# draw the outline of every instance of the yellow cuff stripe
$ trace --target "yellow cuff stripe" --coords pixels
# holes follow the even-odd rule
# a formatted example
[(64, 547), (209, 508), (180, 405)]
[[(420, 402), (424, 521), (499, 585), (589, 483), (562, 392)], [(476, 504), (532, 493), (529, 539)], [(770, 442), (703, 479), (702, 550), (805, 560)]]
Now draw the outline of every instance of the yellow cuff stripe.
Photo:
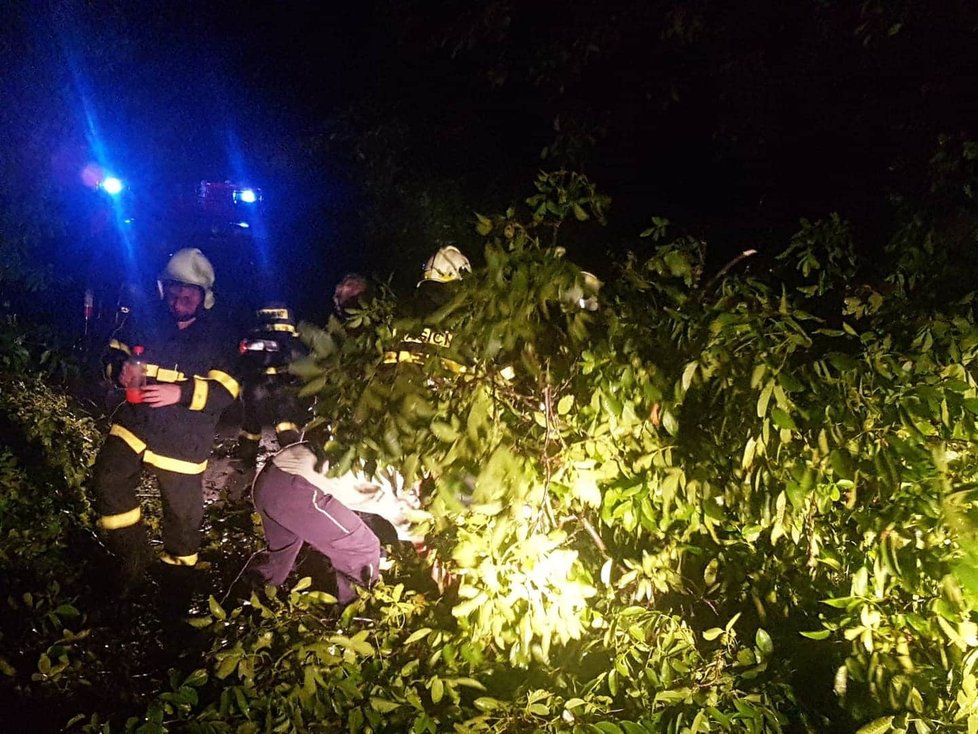
[(173, 383), (187, 380), (186, 376), (180, 371), (163, 368), (155, 364), (146, 364), (146, 373), (147, 377), (153, 378), (160, 382)]
[(277, 367), (269, 367), (264, 370), (264, 374), (268, 375), (287, 374), (289, 369), (285, 368), (281, 369)]
[(122, 426), (114, 423), (110, 428), (109, 434), (120, 438), (137, 454), (142, 454), (146, 449), (146, 444), (134, 434), (130, 431)]
[(170, 565), (192, 567), (197, 563), (198, 558), (198, 554), (194, 554), (185, 556), (174, 556), (164, 551), (161, 555), (162, 562)]
[(240, 385), (235, 379), (225, 372), (217, 370), (210, 370), (207, 375), (207, 379), (213, 380), (221, 384), (230, 394), (233, 398), (237, 398), (240, 390)]
[(242, 430), (239, 435), (239, 438), (257, 442), (261, 440), (262, 436), (259, 434), (255, 434)]
[(294, 431), (299, 432), (299, 428), (297, 424), (293, 422), (284, 421), (276, 425), (275, 428), (276, 433), (280, 433), (291, 430)]
[(200, 411), (206, 406), (209, 388), (206, 379), (194, 376), (195, 384), (192, 399), (188, 409), (195, 411)]
[(115, 339), (111, 339), (109, 342), (109, 348), (118, 350), (123, 352), (128, 355), (132, 355), (129, 346)]
[(103, 516), (99, 519), (97, 524), (102, 528), (106, 530), (113, 530), (125, 528), (135, 525), (140, 521), (141, 515), (140, 507), (138, 507), (124, 513)]

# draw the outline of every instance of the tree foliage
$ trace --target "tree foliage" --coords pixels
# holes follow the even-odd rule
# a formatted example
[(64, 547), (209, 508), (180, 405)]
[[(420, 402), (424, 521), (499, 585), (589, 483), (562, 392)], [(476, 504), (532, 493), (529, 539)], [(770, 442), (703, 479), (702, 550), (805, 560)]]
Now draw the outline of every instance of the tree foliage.
[[(834, 666), (817, 685), (834, 694), (856, 722), (887, 716), (891, 728), (930, 731), (936, 724), (974, 726), (973, 543), (969, 519), (976, 395), (972, 368), (978, 346), (971, 296), (938, 309), (918, 306), (912, 275), (898, 263), (885, 287), (856, 286), (853, 242), (842, 220), (806, 223), (768, 273), (702, 282), (704, 242), (665, 239), (662, 225), (647, 233), (664, 239), (649, 260), (629, 259), (602, 293), (596, 313), (578, 307), (583, 277), (553, 238), (566, 216), (599, 216), (604, 202), (556, 175), (542, 175), (529, 213), (479, 218), (487, 265), (461, 281), (447, 304), (422, 318), (399, 319), (391, 302), (375, 302), (348, 323), (305, 329), (313, 354), (300, 370), (332, 432), (323, 449), (336, 466), (396, 467), (407, 481), (427, 480), (437, 551), (456, 577), (452, 612), (465, 635), (513, 666), (553, 666), (557, 650), (573, 649), (617, 663), (586, 682), (552, 667), (554, 677), (660, 728), (691, 726), (694, 716), (723, 728), (746, 726), (745, 705), (774, 728), (780, 716), (803, 717), (817, 730), (825, 714), (782, 684), (798, 678), (803, 653)], [(698, 663), (682, 665), (687, 685), (651, 675), (648, 661), (631, 650), (616, 660), (611, 629), (630, 629), (636, 644), (650, 639), (662, 613), (689, 639)], [(451, 347), (430, 352), (422, 364), (384, 364), (384, 350), (401, 335), (428, 327), (452, 333)], [(727, 650), (732, 661), (709, 659)]]
[[(399, 295), (384, 287), (349, 318), (300, 328), (311, 354), (293, 368), (317, 403), (309, 432), (336, 473), (354, 466), (422, 485), (430, 553), (397, 552), (393, 577), (336, 616), (331, 598), (300, 583), (288, 592), (258, 591), (246, 606), (212, 603), (196, 624), (214, 641), (196, 669), (179, 669), (124, 727), (127, 731), (387, 731), (550, 732), (973, 731), (978, 724), (978, 623), (978, 536), (974, 505), (978, 337), (973, 294), (925, 299), (945, 261), (926, 257), (945, 236), (936, 224), (919, 238), (904, 230), (893, 241), (891, 263), (877, 263), (870, 282), (844, 220), (805, 221), (780, 255), (759, 269), (747, 253), (713, 276), (705, 275), (706, 242), (671, 235), (669, 222), (657, 217), (645, 233), (653, 254), (626, 258), (602, 286), (567, 256), (568, 229), (605, 216), (609, 201), (578, 173), (540, 173), (525, 204), (475, 219), (484, 263), (458, 281)], [(43, 666), (82, 675), (81, 646), (60, 642)], [(119, 720), (82, 710), (72, 724), (85, 731), (114, 731)], [(953, 216), (967, 221), (968, 196)], [(404, 343), (424, 348), (397, 359)], [(439, 587), (426, 577), (436, 567)]]

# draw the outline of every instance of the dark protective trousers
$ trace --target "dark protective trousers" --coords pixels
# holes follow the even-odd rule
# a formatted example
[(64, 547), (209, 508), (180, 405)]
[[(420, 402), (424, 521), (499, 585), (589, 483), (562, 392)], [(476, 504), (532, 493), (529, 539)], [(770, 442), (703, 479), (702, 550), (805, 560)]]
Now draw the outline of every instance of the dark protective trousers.
[(339, 603), (346, 604), (357, 598), (352, 583), (368, 586), (378, 579), (381, 544), (376, 536), (354, 512), (301, 477), (284, 472), (270, 463), (258, 475), (254, 489), (254, 503), (261, 517), (268, 550), (249, 567), (261, 576), (267, 584), (276, 585), (283, 583), (292, 569), (303, 544), (307, 543), (329, 559), (336, 573)]
[[(159, 480), (162, 503), (162, 537), (165, 553), (174, 559), (191, 558), (197, 553), (200, 542), (200, 528), (204, 513), (202, 474), (184, 474), (149, 466)], [(136, 493), (143, 464), (141, 457), (119, 437), (109, 434), (97, 457), (94, 468), (94, 486), (97, 497), (97, 509), (102, 518), (121, 516), (134, 511), (134, 524), (139, 522), (139, 503)], [(109, 545), (113, 548), (112, 536), (126, 530), (124, 525), (106, 529)]]
[(281, 448), (299, 440), (304, 419), (302, 408), (297, 396), (297, 387), (284, 380), (282, 376), (264, 376), (245, 381), (242, 390), (243, 417), (239, 442), (239, 457), (253, 463), (257, 457), (263, 426), (272, 426), (276, 433), (276, 438)]

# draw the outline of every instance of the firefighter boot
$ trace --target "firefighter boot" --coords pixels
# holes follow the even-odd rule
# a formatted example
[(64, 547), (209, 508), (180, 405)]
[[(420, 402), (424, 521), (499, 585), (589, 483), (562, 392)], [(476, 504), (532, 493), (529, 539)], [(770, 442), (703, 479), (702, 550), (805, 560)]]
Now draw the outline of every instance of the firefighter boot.
[(188, 615), (198, 579), (198, 572), (192, 567), (164, 563), (159, 567), (160, 605), (160, 612), (162, 619), (170, 621), (178, 621)]
[(106, 546), (118, 561), (116, 582), (118, 598), (127, 599), (134, 596), (148, 584), (146, 573), (150, 560), (145, 528), (141, 522), (137, 524), (107, 531), (104, 537)]
[(234, 456), (246, 467), (252, 467), (256, 465), (261, 439), (261, 435), (242, 431), (238, 438), (238, 445)]

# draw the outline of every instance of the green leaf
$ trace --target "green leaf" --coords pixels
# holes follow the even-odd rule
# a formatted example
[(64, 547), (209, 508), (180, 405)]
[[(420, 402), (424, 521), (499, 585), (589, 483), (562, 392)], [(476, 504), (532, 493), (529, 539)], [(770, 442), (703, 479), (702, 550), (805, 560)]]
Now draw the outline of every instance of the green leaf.
[(590, 725), (592, 730), (601, 734), (623, 734), (622, 730), (616, 723), (606, 721), (604, 722), (598, 722)]
[(762, 628), (758, 628), (755, 635), (755, 642), (756, 646), (765, 656), (769, 656), (773, 651), (774, 648), (772, 640), (768, 632)]
[(219, 620), (225, 620), (227, 616), (226, 612), (216, 600), (214, 596), (210, 596), (208, 600), (209, 609), (213, 617)]
[(756, 412), (758, 418), (763, 418), (766, 416), (769, 402), (772, 395), (775, 384), (773, 380), (769, 380), (762, 391), (757, 401)]
[(845, 479), (852, 480), (855, 472), (851, 455), (845, 448), (839, 448), (832, 451), (829, 458), (833, 470), (838, 477)]
[(479, 697), (472, 702), (474, 706), (481, 711), (486, 712), (500, 708), (503, 704), (502, 702), (494, 698), (488, 697)]
[(444, 683), (439, 677), (432, 678), (430, 690), (432, 703), (437, 704), (441, 701), (444, 693)]
[(866, 724), (859, 728), (856, 734), (885, 734), (893, 729), (892, 725), (895, 717), (891, 715), (878, 718), (878, 719)]
[(182, 686), (199, 687), (208, 681), (208, 672), (204, 669), (196, 669), (183, 681)]
[(370, 696), (370, 707), (375, 711), (382, 713), (388, 713), (400, 708), (401, 704), (389, 700), (374, 696)]
[(797, 427), (792, 417), (785, 411), (778, 407), (776, 407), (771, 410), (771, 419), (778, 428), (790, 430), (797, 430)]
[(476, 220), (477, 218), (476, 229), (477, 233), (483, 236), (488, 235), (491, 231), (493, 226), (490, 219), (480, 214), (476, 213)]
[(816, 631), (803, 631), (798, 633), (805, 637), (814, 640), (823, 640), (828, 638), (831, 634), (830, 630), (820, 630)]
[(453, 443), (458, 437), (458, 433), (450, 424), (443, 421), (433, 421), (430, 425), (431, 433), (440, 441), (447, 443)]
[(557, 413), (560, 415), (567, 415), (573, 406), (574, 402), (574, 395), (565, 395), (559, 400), (557, 407)]
[(421, 628), (412, 633), (403, 643), (406, 646), (418, 641), (429, 635), (433, 629), (425, 627), (426, 628)]

